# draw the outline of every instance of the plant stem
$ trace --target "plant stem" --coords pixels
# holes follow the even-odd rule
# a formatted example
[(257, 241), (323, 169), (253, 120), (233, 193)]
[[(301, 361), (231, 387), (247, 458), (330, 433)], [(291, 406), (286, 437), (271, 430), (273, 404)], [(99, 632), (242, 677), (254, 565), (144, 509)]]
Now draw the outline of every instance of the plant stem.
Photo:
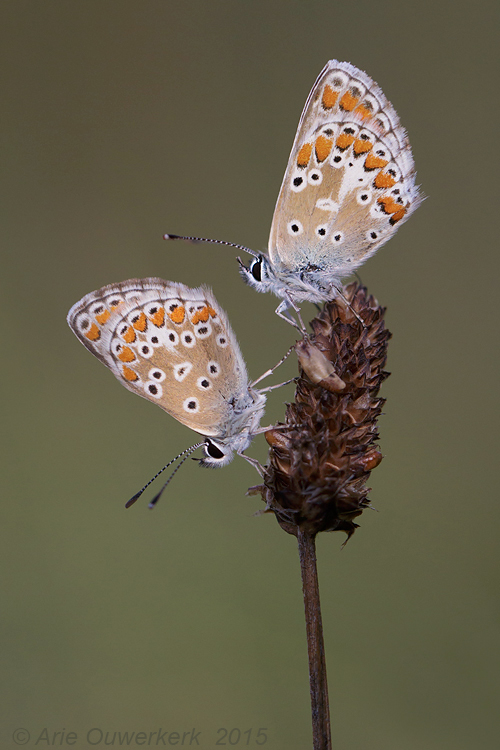
[(297, 534), (304, 600), (308, 651), (313, 738), (313, 750), (331, 750), (331, 740), (327, 677), (322, 625), (315, 547), (315, 534), (308, 533), (299, 527)]

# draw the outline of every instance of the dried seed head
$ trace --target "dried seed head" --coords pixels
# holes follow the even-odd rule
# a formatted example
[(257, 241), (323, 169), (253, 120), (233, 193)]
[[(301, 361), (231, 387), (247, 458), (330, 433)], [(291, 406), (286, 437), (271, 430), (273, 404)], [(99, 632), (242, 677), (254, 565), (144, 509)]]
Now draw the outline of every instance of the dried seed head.
[(388, 375), (384, 370), (390, 333), (385, 327), (383, 317), (385, 311), (361, 284), (353, 283), (343, 289), (345, 300), (340, 297), (327, 304), (311, 323), (313, 334), (296, 345), (300, 372), (294, 402), (286, 407), (285, 429), (272, 429), (265, 434), (270, 447), (269, 464), (265, 469), (264, 484), (250, 491), (260, 491), (269, 511), (274, 512), (279, 523), (288, 533), (297, 534), (297, 528), (313, 535), (320, 531), (343, 530), (350, 536), (357, 526), (353, 521), (369, 504), (367, 500), (369, 489), (365, 485), (371, 470), (380, 463), (382, 456), (375, 444), (378, 438), (376, 421), (385, 400), (377, 396), (381, 384)]

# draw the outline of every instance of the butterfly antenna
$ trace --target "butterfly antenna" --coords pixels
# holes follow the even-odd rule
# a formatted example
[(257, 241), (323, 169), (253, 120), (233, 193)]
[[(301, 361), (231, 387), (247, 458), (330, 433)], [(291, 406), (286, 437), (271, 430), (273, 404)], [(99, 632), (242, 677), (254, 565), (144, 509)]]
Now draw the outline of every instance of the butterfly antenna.
[(175, 473), (182, 464), (189, 456), (195, 450), (203, 445), (205, 443), (201, 442), (188, 448), (180, 453), (180, 454), (170, 461), (151, 478), (141, 490), (137, 493), (126, 503), (125, 508), (131, 507), (140, 497), (147, 488), (159, 475), (180, 458), (184, 456), (183, 460), (179, 464), (164, 486), (161, 491), (151, 503), (155, 504), (159, 498), (159, 496), (163, 490), (170, 481)]
[(172, 234), (165, 234), (162, 239), (169, 240), (184, 240), (196, 243), (202, 242), (230, 246), (244, 251), (250, 254), (254, 257), (259, 257), (256, 252), (242, 245), (220, 240), (188, 236), (183, 236)]
[[(154, 508), (161, 496), (164, 491), (177, 472), (180, 468), (185, 462), (188, 458), (190, 454), (195, 450), (195, 446), (187, 455), (185, 455), (176, 467), (161, 489), (157, 494), (150, 502), (148, 506), (151, 510)], [(200, 443), (196, 448), (204, 444)]]

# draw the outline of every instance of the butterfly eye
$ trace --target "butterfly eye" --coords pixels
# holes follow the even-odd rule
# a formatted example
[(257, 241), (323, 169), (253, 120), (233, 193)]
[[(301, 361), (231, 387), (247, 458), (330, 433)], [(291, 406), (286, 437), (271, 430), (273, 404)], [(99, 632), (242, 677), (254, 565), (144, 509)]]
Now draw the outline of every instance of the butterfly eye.
[(215, 444), (208, 440), (207, 441), (204, 446), (207, 455), (214, 459), (223, 459), (225, 455)]
[(250, 272), (256, 281), (260, 282), (262, 279), (262, 258), (257, 258), (251, 263), (250, 268)]

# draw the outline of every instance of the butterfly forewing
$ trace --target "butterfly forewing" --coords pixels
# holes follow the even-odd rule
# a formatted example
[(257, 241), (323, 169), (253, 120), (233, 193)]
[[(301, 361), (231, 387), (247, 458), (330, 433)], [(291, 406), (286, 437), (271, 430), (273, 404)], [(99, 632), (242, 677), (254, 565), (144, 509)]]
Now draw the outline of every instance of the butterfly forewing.
[(269, 241), (269, 254), (271, 262), (277, 271), (321, 270), (339, 278), (354, 270), (396, 231), (397, 226), (408, 218), (421, 201), (414, 180), (414, 165), (408, 139), (394, 108), (370, 77), (350, 64), (330, 61), (320, 74), (308, 98), (302, 114), (274, 214)]
[(194, 289), (157, 278), (136, 279), (104, 287), (87, 295), (71, 309), (68, 315), (68, 323), (81, 342), (108, 367), (126, 388), (158, 405), (182, 423), (201, 434), (213, 437), (225, 437), (235, 411), (249, 400), (246, 369), (238, 344), (227, 319), (209, 289), (202, 287)]

